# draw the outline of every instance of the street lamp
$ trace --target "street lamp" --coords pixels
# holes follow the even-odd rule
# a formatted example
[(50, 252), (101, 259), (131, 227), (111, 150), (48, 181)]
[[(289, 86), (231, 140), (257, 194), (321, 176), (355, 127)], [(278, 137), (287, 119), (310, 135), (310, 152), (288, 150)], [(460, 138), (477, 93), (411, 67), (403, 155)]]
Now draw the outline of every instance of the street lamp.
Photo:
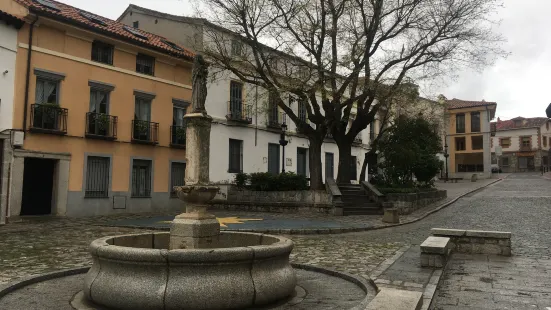
[(445, 138), (444, 152), (445, 162), (445, 167), (446, 181), (447, 181), (449, 177), (448, 174), (448, 156), (449, 158), (448, 150), (447, 139)]
[(281, 125), (282, 132), (281, 130), (279, 144), (282, 146), (283, 150), (282, 149), (283, 154), (282, 163), (282, 173), (285, 173), (285, 147), (288, 143), (288, 142), (285, 138), (285, 133), (287, 129), (287, 126), (285, 122)]

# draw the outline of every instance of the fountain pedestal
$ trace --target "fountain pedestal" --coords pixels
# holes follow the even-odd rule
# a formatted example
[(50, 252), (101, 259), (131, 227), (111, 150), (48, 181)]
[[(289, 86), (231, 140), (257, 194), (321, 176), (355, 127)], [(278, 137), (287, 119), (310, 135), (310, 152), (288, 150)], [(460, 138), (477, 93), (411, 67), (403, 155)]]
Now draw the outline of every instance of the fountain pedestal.
[(220, 233), (220, 226), (215, 216), (206, 212), (207, 207), (206, 203), (214, 198), (219, 189), (218, 187), (209, 185), (210, 133), (212, 118), (203, 112), (189, 114), (184, 117), (186, 121), (186, 186), (180, 186), (174, 188), (179, 198), (186, 203), (186, 212), (176, 216), (171, 225), (169, 249), (192, 249), (217, 247)]

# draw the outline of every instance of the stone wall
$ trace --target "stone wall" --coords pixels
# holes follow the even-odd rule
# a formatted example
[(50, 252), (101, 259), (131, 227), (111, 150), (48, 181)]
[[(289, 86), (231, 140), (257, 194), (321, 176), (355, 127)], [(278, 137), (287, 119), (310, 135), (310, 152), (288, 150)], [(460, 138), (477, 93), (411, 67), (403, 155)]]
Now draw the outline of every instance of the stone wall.
[(446, 198), (447, 196), (447, 190), (438, 190), (436, 191), (425, 192), (415, 193), (393, 193), (385, 194), (384, 200), (393, 204), (393, 208), (399, 209), (399, 214), (404, 215), (410, 214), (416, 210), (427, 206), (433, 203)]
[(228, 192), (222, 194), (220, 192), (210, 204), (211, 209), (238, 211), (263, 212), (290, 213), (310, 213), (314, 212), (330, 214), (333, 211), (332, 196), (324, 191), (260, 191), (240, 190), (232, 186), (223, 189)]
[(433, 228), (431, 231), (432, 235), (442, 237), (449, 237), (452, 244), (451, 250), (458, 253), (475, 254), (486, 254), (507, 256), (511, 256), (511, 232), (487, 231), (465, 230)]

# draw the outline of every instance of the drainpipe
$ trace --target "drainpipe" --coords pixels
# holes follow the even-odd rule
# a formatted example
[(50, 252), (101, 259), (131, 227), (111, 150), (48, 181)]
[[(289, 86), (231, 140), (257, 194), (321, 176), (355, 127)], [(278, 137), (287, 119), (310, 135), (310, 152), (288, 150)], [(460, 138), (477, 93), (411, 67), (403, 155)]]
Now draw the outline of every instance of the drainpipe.
[[(255, 147), (257, 146), (258, 134), (258, 84), (257, 86), (255, 82)], [(255, 77), (255, 81), (256, 83), (256, 79)]]
[(32, 49), (32, 43), (34, 27), (35, 23), (38, 21), (39, 17), (37, 15), (36, 18), (30, 25), (29, 37), (28, 42), (28, 49), (27, 64), (26, 77), (24, 107), (24, 114), (23, 125), (24, 139), (26, 138), (27, 120), (28, 109), (29, 93), (30, 80), (30, 76)]

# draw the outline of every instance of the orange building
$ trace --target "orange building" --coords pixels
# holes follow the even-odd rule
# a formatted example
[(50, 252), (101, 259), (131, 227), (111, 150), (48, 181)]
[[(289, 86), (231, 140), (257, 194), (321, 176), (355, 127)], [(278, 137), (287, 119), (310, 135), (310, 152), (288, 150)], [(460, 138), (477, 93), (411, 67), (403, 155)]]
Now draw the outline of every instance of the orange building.
[(175, 209), (182, 205), (171, 193), (172, 185), (183, 185), (185, 166), (185, 132), (183, 118), (191, 98), (191, 71), (193, 53), (161, 37), (61, 3), (49, 0), (7, 0), (0, 3), (0, 10), (26, 20), (25, 25), (19, 30), (14, 101), (13, 132), (23, 132), (25, 137), (21, 144), (14, 138), (9, 184), (7, 216), (11, 222), (21, 215), (47, 214), (73, 216), (99, 215), (123, 212), (140, 212)]
[(495, 116), (497, 105), (495, 102), (477, 101), (468, 101), (453, 98), (452, 100), (446, 100), (448, 128), (447, 142), (449, 149), (448, 171), (450, 177), (469, 178), (474, 174), (482, 178), (487, 178), (491, 177), (491, 137), (490, 122)]

